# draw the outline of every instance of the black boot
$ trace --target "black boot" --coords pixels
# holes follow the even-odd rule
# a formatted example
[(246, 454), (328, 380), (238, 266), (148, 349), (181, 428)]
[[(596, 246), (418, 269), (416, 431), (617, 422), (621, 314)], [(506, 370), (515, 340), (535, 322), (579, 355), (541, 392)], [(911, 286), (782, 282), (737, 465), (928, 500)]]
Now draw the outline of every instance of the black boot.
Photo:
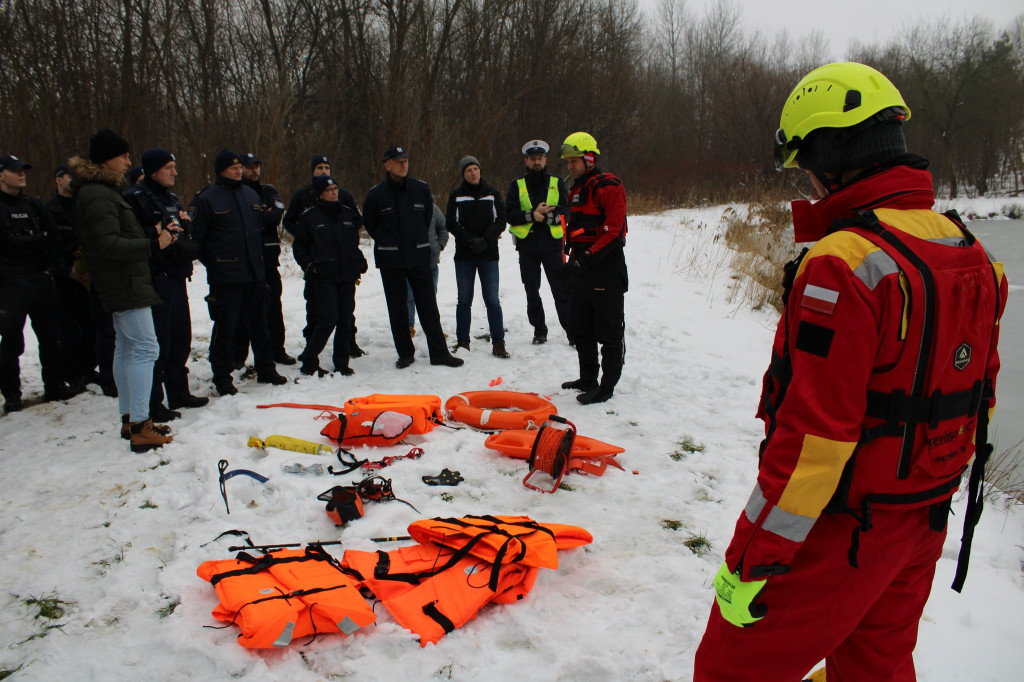
[(238, 393), (238, 389), (234, 386), (232, 376), (228, 375), (224, 377), (216, 377), (212, 380), (219, 395), (224, 396), (234, 395)]
[(596, 378), (581, 378), (571, 381), (565, 382), (560, 386), (564, 389), (570, 389), (584, 391), (590, 391), (598, 388), (598, 383)]
[(173, 410), (181, 408), (196, 408), (206, 406), (209, 402), (209, 398), (205, 397), (195, 396), (190, 393), (172, 398), (168, 397), (168, 409)]
[(159, 404), (150, 406), (150, 419), (155, 423), (165, 423), (177, 419), (181, 417), (181, 413), (175, 410), (169, 409), (162, 404)]
[(295, 365), (298, 361), (293, 357), (289, 355), (283, 348), (277, 351), (274, 355), (274, 363), (289, 366)]
[(611, 398), (613, 394), (613, 389), (600, 386), (593, 389), (577, 395), (577, 401), (584, 405), (589, 404), (605, 402)]
[(275, 370), (277, 369), (268, 369), (257, 374), (257, 383), (276, 385), (284, 385), (289, 381)]

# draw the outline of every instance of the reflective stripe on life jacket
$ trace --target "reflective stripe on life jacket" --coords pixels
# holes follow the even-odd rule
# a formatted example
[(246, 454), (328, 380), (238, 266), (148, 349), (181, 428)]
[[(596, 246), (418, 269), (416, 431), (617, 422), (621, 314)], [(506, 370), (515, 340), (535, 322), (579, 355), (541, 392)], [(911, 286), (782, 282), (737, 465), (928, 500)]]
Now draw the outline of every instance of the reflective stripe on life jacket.
[(211, 614), (218, 620), (239, 626), (241, 633), (237, 639), (246, 648), (280, 648), (288, 645), (294, 638), (323, 633), (338, 632), (347, 635), (373, 622), (375, 618), (373, 611), (358, 591), (356, 579), (342, 570), (342, 566), (321, 547), (313, 545), (303, 550), (279, 550), (257, 557), (241, 552), (234, 560), (206, 561), (197, 568), (197, 575), (212, 584), (220, 602)]
[[(527, 213), (531, 213), (534, 207), (527, 188), (525, 175), (517, 179), (517, 184), (521, 210)], [(549, 176), (549, 184), (546, 197), (546, 203), (551, 206), (557, 206), (559, 198), (558, 183), (558, 178), (554, 176)], [(533, 222), (527, 224), (510, 226), (509, 231), (516, 237), (522, 239), (527, 237), (533, 225)], [(561, 239), (564, 233), (560, 222), (549, 225), (551, 236), (556, 239)]]

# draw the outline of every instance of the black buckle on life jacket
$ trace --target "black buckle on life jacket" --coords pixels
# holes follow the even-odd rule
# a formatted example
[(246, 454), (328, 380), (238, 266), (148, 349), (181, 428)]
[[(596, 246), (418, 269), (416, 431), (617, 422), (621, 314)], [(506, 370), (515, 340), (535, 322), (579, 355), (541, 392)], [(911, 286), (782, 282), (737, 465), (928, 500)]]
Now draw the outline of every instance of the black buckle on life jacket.
[(390, 571), (390, 558), (387, 552), (378, 551), (378, 561), (374, 568), (374, 578), (379, 580), (386, 579)]

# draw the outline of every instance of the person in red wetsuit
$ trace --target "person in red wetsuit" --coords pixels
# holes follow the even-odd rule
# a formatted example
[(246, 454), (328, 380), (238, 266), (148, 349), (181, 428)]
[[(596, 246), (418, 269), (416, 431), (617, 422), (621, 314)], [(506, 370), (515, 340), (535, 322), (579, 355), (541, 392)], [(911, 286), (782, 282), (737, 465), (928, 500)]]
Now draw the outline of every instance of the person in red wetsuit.
[[(626, 231), (626, 194), (622, 183), (616, 176), (597, 167), (599, 152), (595, 138), (586, 132), (576, 132), (567, 137), (561, 148), (561, 157), (565, 159), (574, 182), (568, 193), (570, 210), (565, 247), (569, 257), (568, 262), (556, 273), (571, 286), (568, 334), (578, 353), (580, 378), (562, 384), (562, 388), (580, 390), (577, 400), (583, 404), (601, 403), (610, 399), (621, 376), (625, 355), (624, 332), (624, 294), (629, 286), (624, 251)], [(599, 343), (601, 378), (599, 383)]]
[(716, 598), (695, 662), (695, 681), (798, 681), (823, 658), (828, 681), (906, 681), (916, 679), (912, 652), (945, 537), (950, 501), (974, 457), (963, 546), (954, 589), (962, 588), (973, 529), (980, 511), (981, 473), (988, 455), (987, 428), (999, 365), (996, 341), (1008, 287), (1001, 268), (955, 215), (933, 212), (933, 186), (926, 159), (907, 153), (902, 127), (911, 112), (897, 89), (882, 73), (860, 63), (835, 63), (814, 70), (799, 82), (784, 106), (776, 141), (777, 166), (805, 170), (814, 188), (812, 200), (792, 203), (796, 242), (817, 242), (787, 269), (787, 292), (758, 411), (766, 426), (755, 487), (738, 520), (715, 584)]

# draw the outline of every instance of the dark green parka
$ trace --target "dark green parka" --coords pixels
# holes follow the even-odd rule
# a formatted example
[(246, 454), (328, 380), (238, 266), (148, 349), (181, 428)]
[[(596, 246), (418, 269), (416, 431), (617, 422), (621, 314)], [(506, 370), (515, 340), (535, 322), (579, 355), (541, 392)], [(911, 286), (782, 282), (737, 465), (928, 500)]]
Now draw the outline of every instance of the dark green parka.
[(131, 208), (120, 192), (125, 179), (112, 170), (76, 156), (69, 164), (72, 175), (71, 191), (75, 202), (75, 229), (88, 266), (91, 286), (96, 292), (104, 309), (111, 313), (158, 305), (162, 303), (152, 284), (149, 260), (158, 249), (156, 241), (145, 236)]

